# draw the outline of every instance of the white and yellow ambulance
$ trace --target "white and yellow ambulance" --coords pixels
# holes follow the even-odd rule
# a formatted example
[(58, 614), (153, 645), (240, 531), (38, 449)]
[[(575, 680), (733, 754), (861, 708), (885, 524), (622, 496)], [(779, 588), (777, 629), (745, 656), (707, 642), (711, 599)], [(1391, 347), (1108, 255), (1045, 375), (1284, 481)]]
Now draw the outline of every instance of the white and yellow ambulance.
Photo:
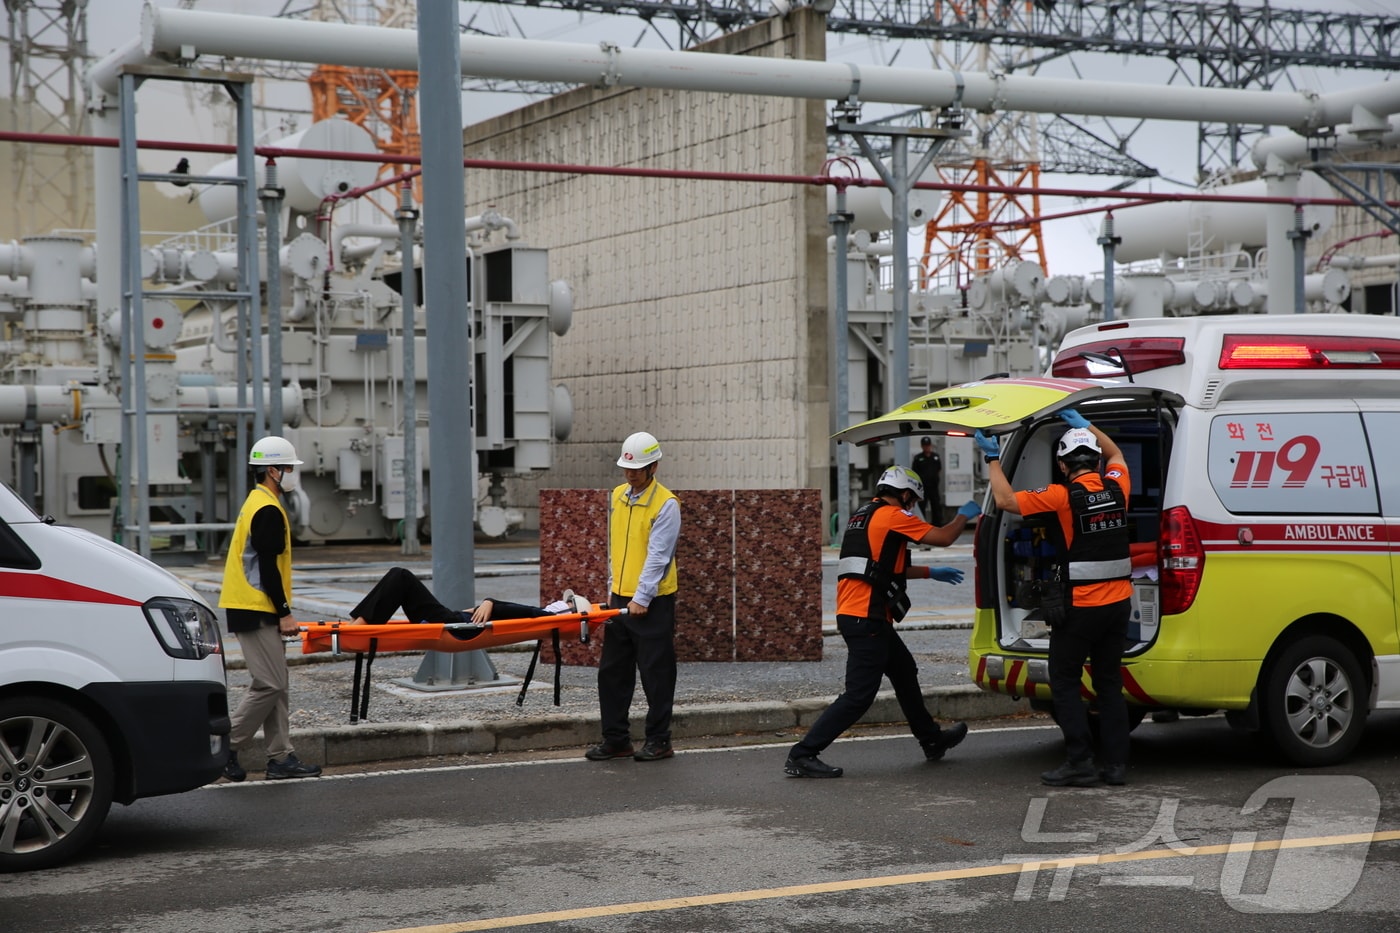
[[(1057, 412), (1072, 407), (1109, 434), (1123, 450), (1131, 478), (1134, 608), (1123, 666), (1124, 689), (1136, 722), (1153, 709), (1199, 714), (1222, 710), (1235, 728), (1263, 731), (1290, 761), (1307, 766), (1341, 761), (1356, 746), (1370, 711), (1400, 708), (1400, 640), (1397, 636), (1397, 577), (1400, 559), (1400, 319), (1345, 315), (1247, 316), (1116, 320), (1067, 334), (1046, 377), (988, 379), (940, 390), (836, 435), (841, 440), (864, 444), (895, 436), (966, 435), (978, 428), (1001, 437), (1003, 466), (1017, 490), (1056, 482), (1053, 446), (1065, 427)], [(990, 504), (976, 531), (976, 615), (969, 656), (972, 677), (984, 689), (1027, 698), (1048, 709), (1048, 630), (1039, 618), (1032, 582), (1053, 575), (1059, 552), (1052, 520), (1002, 513)]]

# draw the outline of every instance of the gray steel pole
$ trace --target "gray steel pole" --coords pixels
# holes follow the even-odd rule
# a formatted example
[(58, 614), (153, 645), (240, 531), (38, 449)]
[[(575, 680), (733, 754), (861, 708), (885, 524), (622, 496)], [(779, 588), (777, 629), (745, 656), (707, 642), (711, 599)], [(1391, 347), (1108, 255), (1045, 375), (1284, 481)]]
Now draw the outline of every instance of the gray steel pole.
[[(850, 226), (853, 216), (846, 208), (846, 188), (838, 185), (835, 196), (835, 211), (827, 218), (832, 226), (835, 239), (834, 269), (835, 331), (834, 335), (835, 403), (833, 407), (832, 428), (833, 433), (846, 428), (849, 417), (849, 327), (847, 247)], [(849, 519), (850, 507), (850, 450), (848, 444), (836, 442), (836, 519), (832, 543), (838, 547)]]
[(1116, 247), (1121, 241), (1121, 237), (1115, 235), (1115, 225), (1113, 216), (1111, 212), (1105, 215), (1101, 235), (1096, 242), (1103, 247), (1104, 265), (1103, 294), (1103, 321), (1114, 321), (1114, 268)]
[(401, 187), (399, 208), (396, 213), (400, 232), (400, 247), (402, 275), (401, 292), (402, 376), (405, 486), (402, 555), (414, 556), (422, 553), (417, 521), (418, 495), (417, 491), (418, 459), (416, 436), (417, 410), (416, 377), (416, 323), (417, 285), (414, 261), (414, 236), (419, 213), (412, 205), (412, 183), (406, 180)]
[[(439, 0), (418, 0), (419, 124), (422, 129), (422, 174), (428, 207), (423, 218), (429, 417), (433, 586), (440, 603), (459, 609), (474, 605), (474, 509), (476, 486), (471, 370), (474, 354), (466, 269), (465, 197), (461, 93), (461, 55), (458, 3)], [(486, 652), (473, 651), (463, 654), (427, 653), (414, 680), (439, 685), (449, 669), (453, 683), (499, 680)], [(468, 672), (458, 670), (457, 658), (470, 667)]]
[(262, 359), (262, 311), (258, 283), (256, 217), (258, 194), (256, 183), (254, 116), (251, 87), (229, 83), (225, 86), (237, 105), (237, 144), (236, 161), (238, 177), (242, 180), (238, 190), (240, 208), (237, 236), (240, 287), (246, 294), (252, 396), (254, 439), (263, 435), (266, 429)]
[(282, 435), (284, 418), (281, 388), (282, 377), (281, 282), (280, 251), (281, 247), (280, 210), (285, 191), (279, 185), (277, 166), (274, 159), (268, 158), (265, 163), (264, 185), (258, 191), (263, 206), (266, 248), (266, 307), (268, 342), (268, 389), (269, 393), (268, 428), (270, 434)]

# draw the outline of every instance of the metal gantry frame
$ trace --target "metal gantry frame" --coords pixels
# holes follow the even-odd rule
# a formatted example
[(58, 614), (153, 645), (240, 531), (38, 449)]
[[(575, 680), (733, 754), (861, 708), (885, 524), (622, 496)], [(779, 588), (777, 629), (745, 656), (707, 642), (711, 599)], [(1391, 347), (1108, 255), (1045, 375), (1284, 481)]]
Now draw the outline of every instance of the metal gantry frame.
[[(208, 413), (212, 410), (179, 406), (155, 409), (148, 404), (146, 385), (145, 302), (147, 298), (208, 300), (208, 292), (176, 290), (147, 291), (142, 284), (140, 185), (154, 181), (237, 186), (237, 273), (233, 289), (218, 293), (221, 300), (233, 300), (237, 309), (237, 386), (234, 449), (228, 472), (231, 501), (238, 504), (246, 494), (248, 437), (264, 424), (261, 351), (261, 318), (256, 247), (257, 195), (254, 158), (252, 76), (188, 68), (131, 65), (119, 71), (120, 120), (119, 151), (122, 185), (120, 376), (121, 435), (118, 470), (117, 529), (122, 544), (146, 557), (151, 557), (151, 505), (149, 455), (153, 416)], [(237, 113), (236, 172), (234, 176), (196, 176), (187, 174), (140, 172), (138, 158), (136, 91), (150, 79), (221, 85), (235, 102)], [(161, 523), (162, 532), (213, 532), (231, 529), (231, 523)], [(254, 404), (247, 404), (250, 388)]]

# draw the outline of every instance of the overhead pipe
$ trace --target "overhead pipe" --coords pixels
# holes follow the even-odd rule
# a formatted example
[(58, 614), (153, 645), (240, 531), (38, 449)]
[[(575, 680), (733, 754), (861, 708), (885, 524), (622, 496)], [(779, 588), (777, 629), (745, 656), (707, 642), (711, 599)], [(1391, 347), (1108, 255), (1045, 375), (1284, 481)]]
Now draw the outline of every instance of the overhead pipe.
[[(1368, 123), (1400, 111), (1400, 84), (1388, 83), (1332, 94), (1159, 86), (1150, 89), (1118, 81), (1088, 81), (990, 73), (947, 71), (620, 47), (607, 41), (596, 45), (468, 35), (460, 39), (461, 71), (473, 76), (609, 87), (638, 87), (901, 104), (937, 109), (957, 103), (970, 110), (1076, 114), (1203, 122), (1266, 124), (1308, 130), (1347, 123), (1362, 116)], [(148, 55), (187, 62), (201, 55), (410, 70), (418, 69), (417, 35), (411, 30), (249, 16), (155, 7), (149, 1), (142, 11), (142, 48)]]

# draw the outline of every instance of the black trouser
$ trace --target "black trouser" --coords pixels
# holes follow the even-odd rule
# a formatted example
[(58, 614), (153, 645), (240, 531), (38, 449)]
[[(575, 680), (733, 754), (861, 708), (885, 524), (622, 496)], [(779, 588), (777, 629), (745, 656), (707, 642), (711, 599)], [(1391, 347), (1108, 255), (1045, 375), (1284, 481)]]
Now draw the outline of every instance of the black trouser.
[(805, 736), (790, 752), (791, 757), (815, 757), (861, 718), (872, 705), (884, 677), (888, 676), (911, 732), (924, 745), (937, 738), (941, 730), (925, 706), (914, 659), (892, 624), (887, 621), (838, 614), (837, 624), (848, 650), (844, 692), (824, 711)]
[[(653, 597), (645, 616), (634, 618), (624, 615), (614, 617), (607, 625), (598, 673), (598, 687), (602, 735), (606, 744), (621, 745), (630, 741), (629, 715), (638, 672), (648, 705), (644, 736), (647, 741), (669, 742), (677, 672), (674, 638), (675, 622), (675, 594)], [(631, 599), (614, 593), (610, 597), (611, 608), (625, 608)]]
[(1090, 759), (1094, 752), (1086, 705), (1081, 696), (1081, 677), (1086, 658), (1091, 666), (1091, 681), (1098, 705), (1102, 763), (1106, 766), (1127, 764), (1129, 749), (1128, 707), (1122, 693), (1121, 660), (1131, 609), (1131, 599), (1126, 599), (1109, 605), (1090, 607), (1071, 606), (1064, 622), (1055, 626), (1050, 640), (1049, 673), (1054, 713), (1064, 737), (1068, 760), (1078, 762)]
[[(363, 618), (369, 624), (384, 624), (400, 609), (410, 622), (453, 623), (470, 622), (471, 613), (452, 610), (438, 602), (426, 585), (410, 571), (401, 567), (390, 568), (351, 612), (351, 618)], [(492, 619), (533, 618), (547, 614), (541, 608), (492, 599)]]

